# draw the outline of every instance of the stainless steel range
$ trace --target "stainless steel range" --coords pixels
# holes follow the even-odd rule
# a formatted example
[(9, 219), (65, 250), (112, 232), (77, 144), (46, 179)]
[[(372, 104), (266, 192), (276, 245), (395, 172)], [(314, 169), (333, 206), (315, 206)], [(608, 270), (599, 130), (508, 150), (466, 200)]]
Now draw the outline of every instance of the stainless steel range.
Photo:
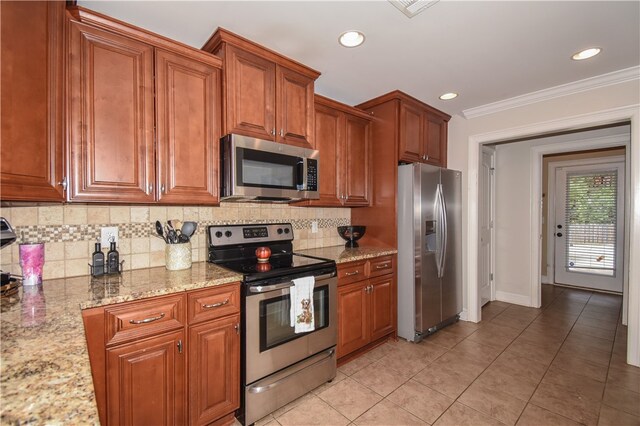
[[(208, 226), (209, 261), (243, 274), (242, 299), (242, 317), (241, 406), (238, 418), (244, 424), (251, 424), (316, 387), (335, 378), (336, 372), (337, 283), (335, 261), (293, 253), (293, 229), (290, 223), (275, 224)], [(314, 331), (297, 333), (290, 322), (291, 299), (290, 288), (294, 285), (292, 279), (313, 276), (315, 280), (313, 292)], [(264, 258), (269, 250), (271, 254), (267, 262)]]

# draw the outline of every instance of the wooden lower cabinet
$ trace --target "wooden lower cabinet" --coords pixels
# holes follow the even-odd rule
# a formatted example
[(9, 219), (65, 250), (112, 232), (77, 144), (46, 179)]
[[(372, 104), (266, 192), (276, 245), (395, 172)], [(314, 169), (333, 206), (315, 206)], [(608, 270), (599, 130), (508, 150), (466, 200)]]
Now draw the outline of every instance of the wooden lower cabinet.
[(189, 425), (205, 425), (233, 411), (239, 406), (240, 384), (240, 335), (238, 331), (240, 319), (239, 314), (229, 317), (204, 323), (189, 327)]
[(369, 298), (367, 292), (369, 283), (367, 279), (353, 284), (338, 288), (338, 310), (339, 314), (338, 327), (338, 335), (337, 354), (338, 358), (354, 351), (366, 345), (370, 341), (369, 323), (368, 319), (369, 315)]
[(184, 351), (184, 332), (183, 330), (115, 347), (107, 350), (106, 360), (107, 394), (107, 417), (109, 425), (139, 425), (146, 424), (160, 425), (185, 424), (186, 355)]
[[(98, 410), (101, 425), (201, 425), (233, 422), (233, 412), (239, 407), (240, 393), (240, 333), (239, 283), (208, 288), (84, 310), (83, 318)], [(204, 309), (201, 313), (197, 307)]]
[(396, 317), (397, 309), (395, 260), (395, 256), (387, 256), (375, 259), (338, 265), (338, 317), (337, 356), (341, 358), (362, 348), (369, 344), (394, 333), (396, 329)]

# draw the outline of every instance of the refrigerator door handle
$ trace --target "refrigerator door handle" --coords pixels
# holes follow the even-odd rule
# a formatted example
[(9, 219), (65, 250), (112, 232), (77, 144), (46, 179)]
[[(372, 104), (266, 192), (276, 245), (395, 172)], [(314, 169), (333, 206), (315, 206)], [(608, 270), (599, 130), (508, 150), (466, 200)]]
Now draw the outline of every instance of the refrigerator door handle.
[(444, 275), (444, 272), (446, 264), (446, 258), (448, 235), (447, 208), (446, 202), (442, 188), (442, 184), (439, 184), (439, 189), (441, 201), (440, 203), (441, 207), (441, 222), (443, 230), (442, 235), (440, 273), (441, 279)]
[(438, 183), (436, 191), (436, 206), (437, 228), (438, 236), (436, 265), (437, 267), (437, 277), (440, 278), (443, 276), (443, 268), (445, 248), (445, 228), (444, 201), (442, 190), (442, 185)]

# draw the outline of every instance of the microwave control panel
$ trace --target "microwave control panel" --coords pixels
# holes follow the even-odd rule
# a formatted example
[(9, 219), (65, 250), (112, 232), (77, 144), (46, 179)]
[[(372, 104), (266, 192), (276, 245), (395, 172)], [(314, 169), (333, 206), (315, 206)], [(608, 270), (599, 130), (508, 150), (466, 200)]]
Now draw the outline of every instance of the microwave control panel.
[(310, 159), (310, 157), (307, 161), (307, 191), (318, 191), (318, 182), (317, 184), (318, 176), (318, 161), (315, 159)]

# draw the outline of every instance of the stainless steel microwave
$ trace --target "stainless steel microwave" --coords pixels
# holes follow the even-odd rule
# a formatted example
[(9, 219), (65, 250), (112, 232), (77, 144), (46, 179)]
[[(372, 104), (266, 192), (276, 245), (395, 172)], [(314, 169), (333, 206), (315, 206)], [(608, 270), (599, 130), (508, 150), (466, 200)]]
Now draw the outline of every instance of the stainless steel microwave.
[(288, 202), (307, 199), (318, 199), (319, 151), (293, 146), (230, 133), (221, 139), (221, 150), (220, 154), (221, 164), (221, 200), (229, 201)]

